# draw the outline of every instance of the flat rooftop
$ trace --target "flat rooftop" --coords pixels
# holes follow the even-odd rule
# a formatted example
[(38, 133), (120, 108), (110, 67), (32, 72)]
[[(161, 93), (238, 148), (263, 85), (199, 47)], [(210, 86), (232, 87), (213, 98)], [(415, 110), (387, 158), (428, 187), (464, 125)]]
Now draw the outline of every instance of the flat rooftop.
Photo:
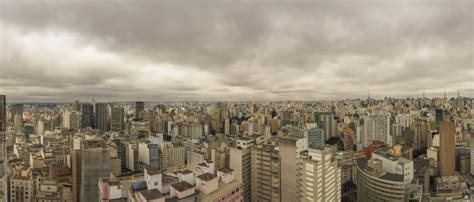
[(183, 182), (179, 182), (171, 185), (173, 188), (180, 192), (190, 189), (194, 188), (194, 186), (185, 181), (181, 181)]
[(153, 200), (158, 199), (164, 197), (164, 196), (160, 191), (156, 189), (151, 189), (153, 190), (145, 190), (140, 192), (141, 195), (147, 200)]

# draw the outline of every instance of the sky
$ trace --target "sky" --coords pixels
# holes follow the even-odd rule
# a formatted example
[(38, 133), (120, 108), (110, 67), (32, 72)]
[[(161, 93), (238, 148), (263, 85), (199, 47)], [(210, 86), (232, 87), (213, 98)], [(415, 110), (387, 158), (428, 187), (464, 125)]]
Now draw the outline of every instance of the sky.
[(303, 100), (365, 98), (370, 90), (371, 97), (421, 97), (424, 91), (428, 97), (441, 97), (446, 89), (448, 96), (456, 96), (458, 89), (463, 96), (474, 97), (474, 0), (433, 1), (417, 0), (381, 0), (282, 1), (219, 0), (209, 1), (106, 1), (0, 0), (0, 94), (6, 94), (9, 101), (89, 101), (93, 97), (99, 101), (120, 101), (135, 100), (156, 101), (183, 100), (222, 101), (269, 100)]

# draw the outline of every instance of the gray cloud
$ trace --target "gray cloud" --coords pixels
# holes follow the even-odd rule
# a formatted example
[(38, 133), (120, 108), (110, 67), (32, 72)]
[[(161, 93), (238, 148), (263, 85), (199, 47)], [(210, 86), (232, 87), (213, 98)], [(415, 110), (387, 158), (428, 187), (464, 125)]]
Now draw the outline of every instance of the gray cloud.
[(411, 96), (424, 90), (441, 94), (446, 89), (453, 92), (459, 89), (467, 96), (472, 96), (474, 74), (473, 51), (473, 1), (465, 0), (448, 2), (442, 1), (345, 1), (291, 2), (205, 1), (161, 1), (157, 2), (141, 1), (5, 1), (1, 3), (0, 24), (4, 30), (1, 37), (1, 60), (0, 91), (10, 95), (15, 100), (57, 100), (88, 99), (93, 96), (106, 100), (144, 99), (148, 100), (191, 99), (207, 100), (304, 99), (353, 97), (365, 96), (369, 88), (374, 96)]

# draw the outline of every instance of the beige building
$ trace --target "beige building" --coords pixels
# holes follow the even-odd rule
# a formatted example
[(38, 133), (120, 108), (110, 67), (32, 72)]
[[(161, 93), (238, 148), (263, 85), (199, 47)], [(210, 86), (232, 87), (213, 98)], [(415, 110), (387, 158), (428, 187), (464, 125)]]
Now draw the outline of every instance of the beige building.
[(373, 152), (372, 159), (362, 158), (357, 161), (357, 193), (365, 193), (363, 194), (358, 194), (357, 201), (404, 201), (408, 199), (409, 195), (409, 186), (414, 176), (413, 171), (413, 161), (402, 158), (397, 158), (387, 153), (379, 154)]
[(339, 166), (337, 161), (333, 160), (334, 152), (329, 148), (321, 149), (313, 149), (309, 148), (308, 155), (306, 158), (302, 158), (301, 175), (301, 201), (341, 201), (341, 167)]
[(243, 183), (243, 189), (244, 201), (250, 201), (251, 199), (251, 178), (252, 180), (251, 171), (251, 152), (250, 148), (245, 147), (241, 148), (236, 148), (232, 147), (231, 149), (230, 147), (230, 168), (234, 170), (235, 174), (235, 178)]
[(12, 175), (10, 179), (10, 189), (9, 187), (10, 195), (10, 201), (13, 202), (22, 202), (33, 201), (33, 180), (32, 173), (30, 168), (25, 166), (17, 166), (19, 167), (15, 167), (11, 170), (12, 174)]
[(299, 169), (300, 163), (299, 161), (300, 157), (300, 153), (308, 149), (308, 145), (307, 138), (305, 138), (301, 135), (290, 134), (290, 135), (279, 138), (279, 154), (281, 161), (280, 165), (281, 165), (280, 171), (281, 173), (281, 201), (300, 201), (300, 192), (299, 194), (300, 186), (300, 173)]
[(280, 161), (278, 151), (274, 145), (260, 145), (253, 148), (251, 152), (252, 165), (251, 167), (252, 179), (251, 183), (252, 197), (252, 201), (280, 201)]
[(182, 169), (186, 167), (185, 160), (186, 158), (185, 149), (184, 145), (180, 144), (176, 144), (168, 142), (164, 143), (162, 143), (160, 149), (160, 168), (171, 171), (179, 169)]

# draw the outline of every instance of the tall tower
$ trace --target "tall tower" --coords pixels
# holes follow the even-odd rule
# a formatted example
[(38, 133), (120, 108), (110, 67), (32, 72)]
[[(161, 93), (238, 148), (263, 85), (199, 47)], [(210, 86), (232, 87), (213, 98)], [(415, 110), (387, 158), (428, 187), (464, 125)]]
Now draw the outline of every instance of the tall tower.
[(135, 112), (134, 116), (136, 116), (133, 118), (137, 119), (141, 119), (143, 117), (140, 117), (140, 114), (143, 110), (144, 112), (144, 102), (138, 101), (136, 102), (135, 103)]
[(6, 95), (0, 95), (0, 132), (5, 132), (6, 130), (6, 120), (7, 122), (6, 113)]
[(445, 120), (442, 121), (439, 131), (440, 131), (440, 138), (439, 159), (439, 166), (440, 176), (450, 176), (455, 175), (455, 127), (454, 122), (445, 117)]
[(72, 151), (72, 161), (73, 183), (73, 197), (74, 201), (96, 201), (98, 197), (98, 183), (99, 178), (108, 177), (110, 176), (110, 169), (109, 164), (110, 158), (109, 153), (109, 149), (103, 140), (95, 139), (90, 140), (81, 140), (80, 149)]
[(79, 101), (77, 100), (73, 102), (72, 106), (74, 111), (80, 112), (81, 110), (81, 105)]
[(23, 114), (23, 104), (13, 104), (11, 107), (11, 121), (14, 122), (15, 118), (15, 116), (18, 114), (21, 118)]
[(101, 132), (108, 131), (109, 127), (108, 118), (108, 104), (104, 103), (99, 103), (97, 104), (96, 104), (95, 125), (96, 129), (99, 129)]
[(300, 201), (300, 178), (299, 180), (300, 172), (300, 167), (299, 161), (301, 152), (308, 149), (308, 139), (300, 134), (299, 135), (298, 131), (292, 132), (287, 136), (279, 137), (279, 156), (281, 161), (280, 166), (281, 197), (281, 201)]
[(81, 124), (81, 128), (85, 128), (89, 127), (93, 128), (94, 126), (94, 107), (92, 104), (88, 103), (83, 103), (81, 107), (82, 113)]
[(113, 107), (111, 110), (111, 130), (118, 132), (123, 133), (124, 127), (125, 126), (124, 119), (124, 109), (121, 107)]
[[(0, 95), (0, 161), (3, 161), (5, 156), (6, 149), (5, 148), (6, 128), (6, 120), (7, 122), (6, 113), (6, 95)], [(0, 164), (0, 166), (4, 167), (3, 166), (3, 164)], [(1, 174), (0, 172), (0, 178), (1, 176), (2, 172)], [(2, 188), (1, 185), (0, 188)], [(2, 169), (1, 167), (0, 170)]]

